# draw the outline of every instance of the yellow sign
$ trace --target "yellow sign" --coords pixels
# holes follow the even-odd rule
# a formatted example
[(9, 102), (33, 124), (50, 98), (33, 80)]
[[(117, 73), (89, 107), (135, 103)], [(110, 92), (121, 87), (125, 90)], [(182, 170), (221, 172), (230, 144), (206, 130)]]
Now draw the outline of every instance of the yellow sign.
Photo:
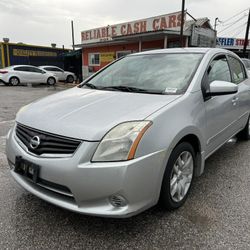
[(46, 57), (57, 57), (57, 53), (56, 52), (40, 51), (31, 50), (19, 49), (13, 49), (13, 56), (28, 56), (39, 57), (37, 56)]
[(115, 53), (113, 52), (104, 52), (106, 53), (101, 53), (100, 56), (100, 62), (103, 63), (107, 63), (112, 62), (115, 58)]

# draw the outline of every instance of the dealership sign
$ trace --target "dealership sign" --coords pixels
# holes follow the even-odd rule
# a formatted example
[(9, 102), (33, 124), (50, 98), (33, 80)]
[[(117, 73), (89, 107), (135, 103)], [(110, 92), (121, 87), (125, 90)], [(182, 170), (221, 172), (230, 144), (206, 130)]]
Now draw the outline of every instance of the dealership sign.
[(163, 30), (170, 30), (181, 26), (181, 12), (173, 13), (145, 19), (114, 25), (89, 30), (81, 32), (81, 39), (83, 44), (91, 43), (96, 42), (112, 40), (112, 38), (119, 36), (131, 35), (141, 33), (152, 31)]
[[(244, 45), (244, 43), (245, 39), (236, 38), (222, 37), (218, 37), (217, 40), (217, 45), (220, 47), (243, 47)], [(250, 46), (250, 40), (248, 40), (247, 46)]]

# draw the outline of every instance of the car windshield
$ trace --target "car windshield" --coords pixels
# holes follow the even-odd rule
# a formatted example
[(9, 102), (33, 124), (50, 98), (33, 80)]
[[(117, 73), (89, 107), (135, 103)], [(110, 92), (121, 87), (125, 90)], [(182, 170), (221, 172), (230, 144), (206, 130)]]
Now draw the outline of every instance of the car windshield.
[(152, 93), (167, 94), (176, 94), (183, 93), (187, 88), (204, 54), (194, 53), (176, 53), (174, 54), (151, 54), (128, 56), (123, 58), (112, 64), (82, 85), (84, 86), (96, 89), (103, 89), (136, 92)]

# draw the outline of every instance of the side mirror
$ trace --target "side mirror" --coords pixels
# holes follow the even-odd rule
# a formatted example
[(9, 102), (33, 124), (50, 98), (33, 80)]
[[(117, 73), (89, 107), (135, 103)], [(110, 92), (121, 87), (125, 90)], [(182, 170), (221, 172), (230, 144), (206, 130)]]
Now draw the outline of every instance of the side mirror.
[(45, 71), (40, 72), (43, 74), (44, 74), (47, 72)]
[(210, 85), (210, 93), (209, 91), (208, 95), (213, 96), (226, 95), (230, 94), (234, 94), (238, 92), (238, 86), (236, 84), (229, 82), (225, 81), (221, 81), (215, 80)]

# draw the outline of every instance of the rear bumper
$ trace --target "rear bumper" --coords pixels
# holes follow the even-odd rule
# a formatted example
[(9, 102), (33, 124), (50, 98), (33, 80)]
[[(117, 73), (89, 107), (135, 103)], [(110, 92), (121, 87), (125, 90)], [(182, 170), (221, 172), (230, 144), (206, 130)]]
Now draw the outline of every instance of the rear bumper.
[(6, 76), (1, 74), (0, 75), (0, 82), (3, 82), (1, 83), (7, 84), (8, 82), (8, 80)]
[[(22, 149), (14, 137), (14, 133), (12, 131), (7, 138), (6, 151), (11, 169), (11, 173), (15, 180), (23, 187), (30, 192), (44, 200), (53, 204), (75, 212), (91, 215), (110, 217), (129, 217), (138, 213), (152, 206), (157, 203), (159, 196), (166, 153), (165, 151), (156, 152), (146, 156), (129, 161), (124, 162), (102, 163), (91, 163), (89, 160), (93, 152), (97, 146), (97, 143), (91, 142), (85, 142), (81, 145), (73, 156), (69, 158), (41, 158), (31, 155)], [(48, 186), (41, 185), (32, 182), (26, 178), (14, 172), (13, 169), (16, 156), (21, 156), (28, 161), (33, 162), (40, 166), (40, 178), (49, 182), (64, 186), (69, 190), (69, 194), (61, 192)], [(125, 206), (117, 207), (113, 206), (109, 199), (114, 196), (119, 196), (124, 198), (126, 202)]]

